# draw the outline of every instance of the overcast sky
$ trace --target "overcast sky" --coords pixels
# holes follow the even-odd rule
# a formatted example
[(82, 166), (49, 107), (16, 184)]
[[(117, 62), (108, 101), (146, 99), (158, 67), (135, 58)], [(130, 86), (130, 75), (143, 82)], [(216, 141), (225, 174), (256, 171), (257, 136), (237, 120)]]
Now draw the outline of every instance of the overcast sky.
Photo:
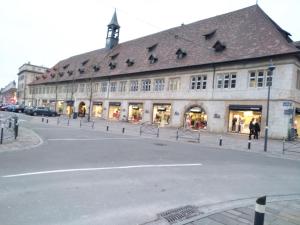
[[(120, 32), (120, 43), (154, 33), (159, 31), (211, 17), (255, 4), (257, 0), (151, 0), (66, 0), (1, 0), (0, 5), (0, 65), (1, 71), (0, 87), (3, 87), (11, 81), (17, 79), (18, 68), (26, 62), (47, 67), (51, 67), (59, 61), (68, 57), (104, 47), (107, 29), (107, 25), (110, 21), (116, 7), (118, 20), (121, 27)], [(300, 40), (300, 0), (258, 0), (259, 6), (277, 23), (284, 29), (291, 33), (294, 41)]]

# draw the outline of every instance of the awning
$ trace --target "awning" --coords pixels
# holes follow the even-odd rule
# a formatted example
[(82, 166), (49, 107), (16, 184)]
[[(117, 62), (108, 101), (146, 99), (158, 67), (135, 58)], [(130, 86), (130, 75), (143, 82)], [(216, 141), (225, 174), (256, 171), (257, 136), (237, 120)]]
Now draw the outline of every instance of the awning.
[(67, 106), (73, 106), (74, 104), (74, 100), (67, 100), (66, 102)]
[(102, 102), (95, 101), (94, 100), (93, 105), (98, 105), (98, 106), (102, 105)]
[(229, 110), (245, 111), (262, 111), (262, 106), (260, 105), (229, 105)]
[(111, 102), (110, 101), (109, 106), (121, 106), (121, 103), (119, 102)]

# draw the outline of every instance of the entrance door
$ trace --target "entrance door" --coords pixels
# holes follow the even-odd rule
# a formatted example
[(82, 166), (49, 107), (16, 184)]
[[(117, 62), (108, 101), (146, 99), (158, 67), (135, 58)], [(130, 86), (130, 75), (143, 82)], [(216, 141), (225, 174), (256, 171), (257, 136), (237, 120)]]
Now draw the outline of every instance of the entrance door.
[(80, 102), (78, 110), (78, 116), (81, 117), (85, 117), (86, 111), (86, 106), (84, 102)]
[(154, 105), (153, 106), (153, 123), (155, 123), (159, 124), (163, 126), (164, 125), (168, 125), (170, 123), (171, 113), (171, 104), (156, 104)]
[(197, 130), (202, 129), (206, 129), (207, 127), (207, 115), (205, 111), (199, 106), (194, 106), (190, 108), (189, 108), (185, 114), (185, 118), (184, 125), (186, 128), (196, 129)]
[(129, 106), (128, 113), (128, 117), (130, 122), (137, 123), (141, 121), (142, 121), (143, 105), (144, 104), (138, 103), (130, 103)]
[(121, 103), (117, 102), (119, 103), (110, 103), (109, 106), (109, 119), (118, 120), (119, 120), (120, 116), (121, 109), (120, 105), (121, 107)]

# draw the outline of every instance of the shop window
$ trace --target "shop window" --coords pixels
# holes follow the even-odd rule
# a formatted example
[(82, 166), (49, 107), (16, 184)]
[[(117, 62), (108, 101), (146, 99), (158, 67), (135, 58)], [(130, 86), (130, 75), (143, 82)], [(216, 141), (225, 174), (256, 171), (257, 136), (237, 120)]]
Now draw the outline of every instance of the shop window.
[(95, 117), (102, 117), (103, 108), (102, 103), (103, 102), (93, 102), (92, 111), (92, 116)]
[(151, 89), (151, 80), (149, 79), (145, 80), (142, 80), (142, 91), (150, 91)]
[(202, 129), (206, 129), (207, 127), (207, 115), (203, 109), (199, 106), (195, 106), (190, 108), (186, 111), (185, 116), (184, 127), (192, 129), (197, 129), (195, 130)]
[(171, 105), (169, 104), (157, 104), (153, 105), (153, 123), (160, 124), (161, 126), (166, 125), (170, 123), (171, 115)]
[(192, 76), (191, 79), (191, 84), (190, 88), (193, 90), (195, 90), (206, 89), (207, 81), (207, 76), (205, 75), (201, 75), (199, 76)]
[(120, 81), (119, 88), (119, 92), (126, 92), (126, 83), (128, 82), (124, 81)]
[(163, 91), (164, 89), (165, 80), (163, 79), (155, 79), (154, 90), (155, 91)]
[(217, 88), (221, 89), (222, 88), (226, 89), (231, 88), (235, 88), (236, 86), (236, 74), (234, 73), (227, 73), (223, 74), (218, 74), (217, 77)]
[(129, 104), (128, 113), (128, 118), (130, 122), (138, 123), (139, 122), (142, 120), (143, 110), (143, 104), (139, 103), (131, 103)]
[(168, 89), (171, 91), (176, 91), (180, 89), (180, 78), (170, 78), (169, 81), (169, 85)]
[(107, 82), (101, 82), (101, 92), (106, 92), (107, 90)]
[(138, 91), (139, 86), (138, 82), (139, 84), (138, 80), (132, 80), (134, 81), (130, 81), (130, 90), (131, 92), (135, 92)]
[(112, 92), (116, 92), (117, 88), (117, 82), (111, 82), (110, 85), (110, 91)]
[(110, 103), (109, 108), (109, 119), (118, 120), (119, 120), (120, 116), (121, 109), (120, 105), (122, 104), (118, 103)]

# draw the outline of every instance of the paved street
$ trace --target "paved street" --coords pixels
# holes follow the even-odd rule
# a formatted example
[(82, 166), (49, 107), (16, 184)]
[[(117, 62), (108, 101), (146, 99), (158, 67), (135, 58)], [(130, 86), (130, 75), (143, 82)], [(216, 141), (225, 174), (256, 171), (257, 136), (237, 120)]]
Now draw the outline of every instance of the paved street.
[(24, 126), (33, 130), (42, 138), (43, 143), (31, 149), (16, 151), (4, 151), (0, 153), (0, 217), (1, 225), (29, 225), (60, 224), (69, 225), (96, 224), (115, 225), (142, 224), (155, 219), (157, 214), (167, 210), (188, 205), (200, 206), (244, 198), (255, 198), (262, 195), (288, 195), (300, 192), (300, 163), (296, 160), (283, 159), (246, 151), (222, 150), (218, 148), (200, 145), (196, 143), (171, 141), (143, 136), (101, 131), (96, 129), (82, 129), (71, 127), (64, 127), (53, 124), (40, 123), (30, 117), (31, 121), (24, 122)]

